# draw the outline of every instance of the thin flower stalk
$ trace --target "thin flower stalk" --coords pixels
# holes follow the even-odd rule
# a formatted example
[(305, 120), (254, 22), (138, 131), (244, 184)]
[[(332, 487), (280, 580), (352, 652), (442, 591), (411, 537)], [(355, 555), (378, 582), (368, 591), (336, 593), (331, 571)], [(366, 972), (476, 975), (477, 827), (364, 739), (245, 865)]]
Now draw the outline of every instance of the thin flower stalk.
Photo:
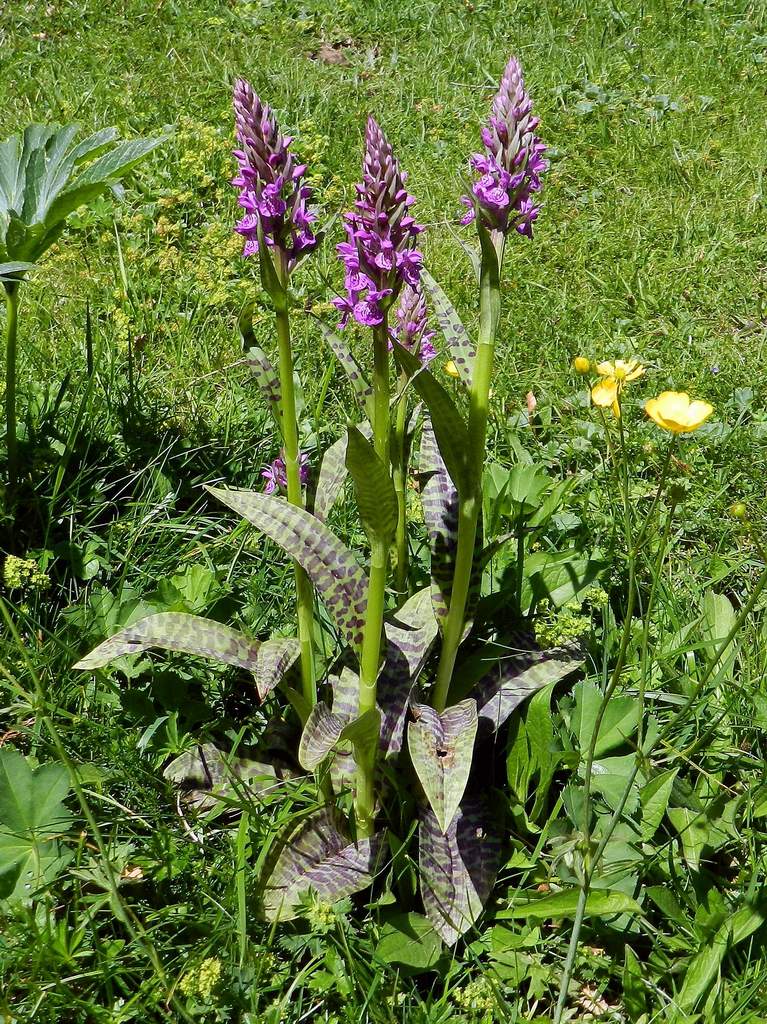
[(471, 167), (481, 176), (472, 189), (472, 196), (463, 199), (469, 210), (462, 222), (476, 221), (481, 247), (480, 292), (480, 328), (470, 391), (467, 464), (469, 480), (460, 501), (456, 561), (449, 608), (432, 702), (438, 712), (445, 709), (459, 647), (464, 635), (467, 602), (471, 584), (475, 544), (482, 503), (482, 469), (485, 459), (490, 389), (501, 304), (500, 275), (506, 239), (511, 230), (532, 238), (532, 225), (540, 211), (531, 198), (541, 187), (540, 175), (548, 168), (543, 156), (546, 148), (535, 133), (539, 121), (531, 114), (532, 106), (518, 62), (512, 57), (508, 62), (492, 107), (491, 117), (482, 134), (486, 152), (472, 156)]
[[(373, 448), (380, 462), (390, 473), (390, 399), (389, 350), (391, 341), (388, 324), (389, 310), (404, 286), (417, 287), (420, 277), (422, 255), (415, 247), (417, 237), (423, 229), (408, 212), (415, 200), (404, 187), (407, 178), (381, 128), (372, 117), (367, 122), (361, 184), (356, 185), (357, 197), (353, 210), (345, 215), (346, 241), (336, 246), (345, 268), (345, 295), (333, 301), (342, 314), (341, 327), (352, 317), (360, 324), (372, 328), (374, 364), (373, 381)], [(359, 716), (376, 708), (377, 680), (380, 667), (386, 588), (390, 555), (389, 544), (381, 539), (372, 541), (366, 612), (360, 662)], [(374, 785), (377, 743), (372, 743), (358, 753), (358, 768), (355, 792), (355, 815), (357, 834), (364, 838), (373, 834), (376, 803)]]
[[(318, 239), (312, 228), (316, 216), (310, 208), (311, 190), (304, 182), (306, 167), (298, 162), (290, 150), (291, 138), (283, 135), (269, 106), (264, 104), (246, 81), (240, 80), (235, 84), (234, 103), (237, 137), (241, 148), (235, 151), (240, 171), (231, 183), (239, 190), (239, 203), (246, 212), (235, 228), (245, 239), (244, 256), (259, 253), (261, 278), (274, 306), (278, 341), (280, 390), (280, 422), (283, 445), (282, 459), (287, 500), (297, 507), (305, 508), (302, 481), (302, 457), (299, 447), (290, 326), (288, 294), (291, 273), (299, 261), (317, 246)], [(308, 576), (298, 562), (294, 560), (298, 629), (303, 697), (310, 707), (316, 703), (317, 693), (314, 653), (314, 624), (313, 589)], [(280, 483), (282, 466), (277, 468), (272, 482)]]

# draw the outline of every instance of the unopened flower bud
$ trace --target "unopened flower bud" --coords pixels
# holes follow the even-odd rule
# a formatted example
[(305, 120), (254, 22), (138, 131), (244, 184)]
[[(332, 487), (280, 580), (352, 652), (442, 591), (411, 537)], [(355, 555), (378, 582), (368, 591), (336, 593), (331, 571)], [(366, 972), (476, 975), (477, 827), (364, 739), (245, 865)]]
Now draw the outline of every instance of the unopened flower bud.
[(576, 356), (573, 361), (573, 369), (580, 374), (587, 374), (590, 372), (591, 366), (590, 360), (582, 356)]
[(745, 520), (747, 516), (747, 507), (745, 503), (741, 502), (737, 502), (730, 506), (729, 513), (732, 517), (739, 520)]

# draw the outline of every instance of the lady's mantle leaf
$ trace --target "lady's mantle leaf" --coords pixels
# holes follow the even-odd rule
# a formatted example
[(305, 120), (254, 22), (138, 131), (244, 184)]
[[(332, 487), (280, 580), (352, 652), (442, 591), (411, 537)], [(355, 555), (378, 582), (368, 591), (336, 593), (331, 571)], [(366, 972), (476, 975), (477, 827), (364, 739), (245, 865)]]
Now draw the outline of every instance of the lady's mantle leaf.
[(351, 551), (318, 519), (306, 511), (288, 503), (285, 499), (247, 490), (208, 488), (210, 493), (249, 521), (269, 537), (301, 565), (316, 587), (347, 643), (356, 650), (360, 648), (366, 607), (366, 577)]
[(428, 705), (412, 704), (411, 709), (414, 719), (408, 724), (408, 748), (415, 769), (441, 830), (446, 832), (456, 813), (465, 790), (471, 766), (478, 721), (476, 701), (469, 699), (448, 708), (440, 714)]
[(299, 655), (299, 641), (294, 638), (280, 638), (261, 643), (223, 624), (205, 618), (184, 613), (167, 612), (148, 616), (125, 628), (103, 642), (89, 654), (74, 665), (74, 669), (89, 670), (103, 667), (117, 658), (155, 648), (196, 655), (246, 669), (253, 674), (259, 695), (262, 700), (280, 681)]
[(334, 903), (369, 886), (382, 853), (384, 832), (353, 844), (341, 830), (333, 812), (325, 808), (300, 823), (289, 836), (278, 857), (263, 894), (263, 909), (269, 921), (285, 921), (295, 918), (301, 897), (313, 890), (319, 898)]
[(465, 797), (446, 833), (442, 832), (431, 808), (424, 806), (421, 811), (419, 827), (419, 858), (421, 893), (426, 914), (443, 940), (450, 946), (476, 922), (493, 887), (500, 856), (500, 841), (498, 835), (491, 831), (481, 803), (476, 797)]

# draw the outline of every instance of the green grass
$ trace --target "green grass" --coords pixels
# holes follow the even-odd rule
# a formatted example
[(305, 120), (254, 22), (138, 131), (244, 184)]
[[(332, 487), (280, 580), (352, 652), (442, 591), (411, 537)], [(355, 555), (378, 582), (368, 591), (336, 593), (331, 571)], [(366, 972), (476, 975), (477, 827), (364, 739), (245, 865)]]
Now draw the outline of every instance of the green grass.
[[(281, 822), (314, 799), (308, 788), (235, 800), (249, 811), (247, 832), (235, 814), (183, 821), (161, 768), (200, 738), (248, 752), (276, 742), (246, 680), (178, 657), (148, 659), (94, 680), (68, 670), (76, 658), (140, 611), (184, 608), (239, 622), (258, 636), (291, 628), (290, 568), (274, 546), (241, 530), (200, 491), (205, 481), (252, 487), (279, 447), (241, 355), (236, 319), (245, 301), (256, 299), (255, 329), (267, 349), (273, 345), (270, 311), (233, 234), (230, 84), (244, 74), (276, 109), (309, 163), (329, 220), (351, 202), (367, 112), (381, 120), (410, 176), (426, 235), (427, 265), (473, 326), (477, 312), (469, 265), (455, 242), (462, 181), (494, 85), (510, 51), (521, 58), (553, 159), (535, 241), (517, 240), (509, 257), (492, 423), (494, 454), (506, 462), (527, 450), (555, 475), (576, 474), (579, 487), (545, 543), (593, 549), (612, 564), (603, 584), (619, 613), (625, 577), (611, 469), (571, 358), (637, 355), (649, 366), (627, 412), (633, 496), (638, 503), (653, 493), (665, 444), (635, 403), (670, 386), (713, 402), (716, 421), (686, 442), (674, 471), (688, 489), (651, 624), (656, 717), (669, 721), (685, 683), (663, 688), (670, 669), (694, 679), (706, 654), (698, 623), (705, 593), (715, 592), (742, 606), (764, 562), (758, 543), (767, 522), (767, 292), (765, 241), (767, 9), (760, 3), (457, 2), (370, 3), (64, 0), (47, 4), (0, 3), (0, 105), (4, 137), (32, 120), (119, 126), (125, 135), (174, 131), (162, 150), (132, 176), (124, 198), (78, 216), (22, 297), (19, 380), (24, 474), (19, 519), (3, 521), (0, 547), (43, 565), (50, 587), (0, 590), (8, 615), (0, 629), (0, 715), (10, 743), (41, 763), (69, 755), (121, 888), (117, 902), (80, 803), (64, 841), (73, 858), (31, 905), (0, 906), (0, 1009), (8, 1021), (139, 1022), (181, 1019), (147, 951), (153, 949), (172, 985), (195, 973), (206, 957), (220, 960), (221, 978), (207, 1000), (189, 982), (177, 997), (193, 1019), (265, 1024), (301, 1021), (550, 1020), (569, 934), (569, 922), (516, 925), (495, 915), (544, 886), (571, 881), (568, 853), (578, 837), (557, 802), (573, 770), (572, 700), (565, 692), (555, 701), (553, 742), (566, 753), (538, 821), (512, 809), (507, 816), (509, 861), (481, 927), (429, 971), (413, 976), (374, 956), (391, 907), (311, 908), (298, 926), (270, 929), (254, 912), (262, 857)], [(733, 679), (710, 689), (657, 757), (657, 769), (678, 768), (684, 784), (678, 807), (700, 801), (725, 839), (694, 869), (669, 821), (648, 846), (635, 873), (658, 897), (645, 897), (646, 918), (587, 920), (571, 993), (572, 1018), (586, 1020), (592, 999), (606, 1021), (638, 1021), (624, 970), (626, 942), (640, 955), (648, 1021), (750, 1022), (763, 1019), (767, 993), (764, 928), (724, 952), (720, 980), (686, 1017), (672, 1008), (693, 960), (746, 898), (759, 902), (765, 886), (763, 765), (767, 724), (766, 652), (763, 610), (743, 629)], [(338, 371), (323, 390), (329, 355), (308, 316), (295, 317), (312, 452), (338, 435), (351, 397)], [(302, 302), (330, 320), (327, 298), (343, 279), (332, 249), (341, 227), (331, 220), (323, 250), (296, 276)], [(610, 616), (587, 606), (597, 678), (615, 655)], [(542, 424), (535, 434), (518, 422), (529, 390), (537, 396)], [(738, 500), (746, 501), (752, 530), (726, 515)], [(337, 45), (342, 64), (319, 59), (322, 44)], [(88, 332), (95, 353), (92, 379), (85, 364)], [(644, 584), (659, 540), (649, 538)], [(640, 622), (629, 665), (639, 664)], [(351, 334), (364, 362), (367, 340)], [(338, 528), (354, 529), (344, 509)]]

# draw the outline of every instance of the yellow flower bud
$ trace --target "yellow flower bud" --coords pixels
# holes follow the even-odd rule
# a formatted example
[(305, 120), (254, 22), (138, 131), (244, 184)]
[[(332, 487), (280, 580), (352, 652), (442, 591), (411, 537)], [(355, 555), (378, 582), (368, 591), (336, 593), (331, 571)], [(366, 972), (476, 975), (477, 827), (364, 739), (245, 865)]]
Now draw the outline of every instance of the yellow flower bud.
[(589, 373), (591, 368), (591, 364), (590, 360), (583, 356), (576, 356), (573, 361), (573, 368), (577, 373), (585, 375)]

